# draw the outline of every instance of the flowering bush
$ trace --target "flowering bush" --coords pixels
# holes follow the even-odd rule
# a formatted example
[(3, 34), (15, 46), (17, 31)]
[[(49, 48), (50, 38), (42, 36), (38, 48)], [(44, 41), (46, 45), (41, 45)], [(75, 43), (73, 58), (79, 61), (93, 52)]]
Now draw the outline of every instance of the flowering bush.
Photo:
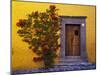
[(60, 24), (60, 19), (57, 13), (57, 9), (58, 10), (55, 5), (50, 5), (49, 9), (48, 10), (47, 8), (45, 12), (40, 12), (36, 11), (31, 13), (32, 14), (29, 14), (27, 19), (21, 19), (15, 24), (19, 27), (21, 28), (18, 31), (19, 36), (23, 37), (23, 41), (28, 43), (29, 44), (29, 48), (33, 50), (32, 51), (38, 55), (40, 57), (35, 57), (34, 56), (33, 61), (38, 62), (38, 61), (42, 61), (44, 62), (44, 66), (45, 68), (49, 68), (53, 67), (54, 62), (54, 58), (58, 55), (56, 53), (58, 49), (61, 46), (58, 44), (58, 40), (60, 37), (61, 36), (57, 34), (57, 33), (61, 27)]

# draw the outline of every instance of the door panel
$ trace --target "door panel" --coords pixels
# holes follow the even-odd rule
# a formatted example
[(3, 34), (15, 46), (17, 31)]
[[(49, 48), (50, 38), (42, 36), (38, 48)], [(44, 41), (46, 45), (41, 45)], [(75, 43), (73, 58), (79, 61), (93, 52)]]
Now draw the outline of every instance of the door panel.
[(79, 56), (80, 54), (80, 29), (79, 25), (74, 25), (68, 24), (70, 25), (66, 25), (66, 33), (65, 31), (66, 35), (65, 34), (66, 38), (66, 43), (65, 46), (66, 44), (65, 55), (68, 56)]

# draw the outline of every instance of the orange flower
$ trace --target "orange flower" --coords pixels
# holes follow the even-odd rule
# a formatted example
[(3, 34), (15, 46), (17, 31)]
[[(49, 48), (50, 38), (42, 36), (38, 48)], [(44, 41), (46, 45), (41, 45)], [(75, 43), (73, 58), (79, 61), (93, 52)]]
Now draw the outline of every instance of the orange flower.
[(50, 9), (55, 9), (57, 7), (54, 5), (50, 5)]
[(19, 22), (18, 22), (15, 24), (19, 27), (23, 27), (26, 23), (26, 20), (24, 19), (20, 19)]
[(38, 11), (36, 11), (35, 13), (34, 11), (35, 16), (38, 16)]
[(52, 19), (57, 20), (58, 18), (59, 17), (55, 14), (52, 14), (50, 15)]
[(40, 61), (44, 58), (40, 57), (33, 57), (33, 61), (38, 62), (36, 61)]
[(18, 21), (16, 24), (19, 28), (20, 24)]

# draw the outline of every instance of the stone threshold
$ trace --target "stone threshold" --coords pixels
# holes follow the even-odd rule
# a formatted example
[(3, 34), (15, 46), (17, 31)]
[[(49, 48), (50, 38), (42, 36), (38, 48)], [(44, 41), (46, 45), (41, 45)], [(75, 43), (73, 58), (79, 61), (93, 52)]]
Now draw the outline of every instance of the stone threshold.
[(12, 71), (12, 74), (10, 75), (22, 74), (26, 74), (39, 73), (53, 72), (57, 72), (68, 71), (72, 71), (85, 70), (89, 70), (96, 69), (96, 64), (88, 63), (84, 63), (76, 64), (78, 63), (74, 64), (76, 63), (73, 64), (69, 63), (71, 64), (63, 65), (59, 65), (54, 68), (45, 69), (43, 68), (38, 69), (26, 70), (20, 70)]

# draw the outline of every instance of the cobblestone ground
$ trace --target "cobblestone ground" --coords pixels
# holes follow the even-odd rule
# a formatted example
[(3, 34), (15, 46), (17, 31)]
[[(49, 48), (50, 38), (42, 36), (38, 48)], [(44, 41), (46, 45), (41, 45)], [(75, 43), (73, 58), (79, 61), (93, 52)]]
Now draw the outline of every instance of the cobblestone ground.
[(71, 63), (64, 65), (56, 65), (55, 68), (45, 69), (41, 68), (39, 69), (25, 70), (20, 70), (14, 71), (13, 70), (12, 75), (21, 74), (25, 74), (36, 73), (49, 72), (55, 72), (66, 71), (70, 71), (83, 70), (87, 70), (96, 69), (96, 64), (93, 64), (84, 62), (82, 63)]

